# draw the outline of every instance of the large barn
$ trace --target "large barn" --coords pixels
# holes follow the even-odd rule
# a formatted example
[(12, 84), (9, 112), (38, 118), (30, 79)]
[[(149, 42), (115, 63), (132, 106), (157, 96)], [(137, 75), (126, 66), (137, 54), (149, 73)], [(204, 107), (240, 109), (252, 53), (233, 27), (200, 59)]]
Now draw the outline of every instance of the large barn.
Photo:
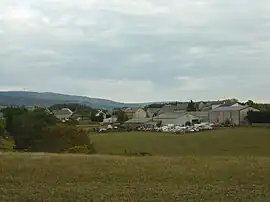
[(215, 123), (223, 123), (227, 121), (227, 120), (236, 125), (241, 125), (246, 123), (247, 122), (246, 118), (249, 111), (260, 111), (250, 106), (225, 106), (223, 107), (218, 107), (210, 111), (209, 115), (210, 121), (210, 122)]

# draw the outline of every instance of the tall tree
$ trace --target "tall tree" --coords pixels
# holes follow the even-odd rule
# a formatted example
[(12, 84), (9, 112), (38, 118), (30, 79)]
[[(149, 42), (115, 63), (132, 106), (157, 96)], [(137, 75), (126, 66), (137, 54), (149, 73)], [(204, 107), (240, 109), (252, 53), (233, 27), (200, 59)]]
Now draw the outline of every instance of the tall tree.
[(192, 111), (196, 111), (195, 103), (191, 100), (188, 104), (187, 109), (187, 111), (192, 112)]
[(128, 117), (124, 111), (121, 110), (117, 112), (116, 117), (117, 115), (117, 120), (118, 122), (123, 123), (127, 121), (128, 119)]
[(2, 110), (2, 111), (6, 121), (6, 130), (11, 136), (13, 133), (13, 122), (15, 117), (20, 115), (27, 114), (28, 112), (25, 108), (17, 107), (9, 107)]
[(46, 113), (42, 111), (38, 110), (39, 111), (29, 112), (26, 114), (16, 116), (13, 118), (12, 127), (12, 135), (14, 138), (16, 149), (21, 150), (28, 150), (39, 141), (39, 137), (41, 133), (42, 130), (47, 127), (53, 125), (55, 125), (58, 121), (54, 115)]
[(5, 123), (3, 119), (1, 120), (0, 118), (0, 138), (5, 136)]
[(254, 106), (254, 102), (252, 100), (248, 100), (245, 104), (249, 106)]

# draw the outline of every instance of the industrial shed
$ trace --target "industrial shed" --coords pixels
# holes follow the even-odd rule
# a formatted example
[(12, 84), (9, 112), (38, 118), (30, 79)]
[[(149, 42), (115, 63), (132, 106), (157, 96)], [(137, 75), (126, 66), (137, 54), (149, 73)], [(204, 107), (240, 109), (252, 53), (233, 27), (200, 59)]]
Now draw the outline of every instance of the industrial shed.
[(201, 118), (190, 113), (186, 112), (169, 112), (160, 115), (153, 118), (154, 121), (161, 121), (162, 125), (166, 125), (170, 124), (173, 125), (177, 125), (181, 126), (186, 125), (187, 122), (190, 122), (191, 124), (198, 123), (201, 121)]
[(223, 123), (227, 121), (228, 120), (232, 123), (236, 125), (241, 125), (246, 123), (247, 122), (246, 118), (249, 111), (259, 111), (259, 110), (249, 106), (227, 106), (223, 107), (219, 107), (214, 109), (210, 111), (209, 116), (211, 124), (212, 123)]

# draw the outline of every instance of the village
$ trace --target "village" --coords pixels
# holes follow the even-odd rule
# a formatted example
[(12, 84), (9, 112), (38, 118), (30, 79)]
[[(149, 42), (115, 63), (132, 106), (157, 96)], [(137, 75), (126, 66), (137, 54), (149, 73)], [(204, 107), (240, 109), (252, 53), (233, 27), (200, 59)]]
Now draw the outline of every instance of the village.
[[(196, 103), (192, 101), (190, 103), (186, 102), (186, 103), (181, 102), (160, 104), (153, 104), (142, 107), (131, 108), (125, 107), (118, 109), (95, 109), (83, 115), (78, 111), (73, 109), (73, 111), (67, 107), (51, 110), (49, 108), (45, 108), (45, 112), (53, 114), (57, 119), (64, 123), (74, 120), (78, 127), (89, 129), (91, 129), (96, 132), (107, 132), (122, 128), (127, 130), (156, 131), (180, 133), (183, 132), (197, 132), (203, 130), (211, 130), (222, 125), (240, 126), (249, 124), (247, 118), (248, 112), (252, 111), (255, 112), (259, 112), (260, 110), (251, 106), (246, 103), (241, 103), (235, 100), (230, 100), (225, 102), (215, 103), (200, 102)], [(30, 111), (33, 111), (39, 108), (38, 106), (30, 106), (25, 108)], [(0, 112), (0, 117), (3, 116)]]

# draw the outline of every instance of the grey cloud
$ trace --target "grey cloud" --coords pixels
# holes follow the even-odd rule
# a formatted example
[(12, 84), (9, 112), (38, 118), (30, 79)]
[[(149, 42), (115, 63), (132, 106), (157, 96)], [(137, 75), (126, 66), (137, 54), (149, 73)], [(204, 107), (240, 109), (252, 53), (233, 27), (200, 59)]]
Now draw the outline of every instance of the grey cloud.
[[(126, 1), (122, 4), (117, 1), (77, 0), (43, 0), (39, 1), (29, 0), (20, 2), (4, 0), (0, 2), (0, 20), (0, 46), (5, 48), (0, 50), (0, 89), (27, 88), (40, 91), (55, 91), (103, 97), (126, 101), (139, 101), (182, 99), (218, 99), (225, 96), (230, 97), (234, 96), (244, 100), (250, 98), (261, 100), (270, 101), (265, 86), (270, 85), (265, 75), (270, 73), (268, 56), (270, 52), (270, 6), (268, 1), (264, 0), (255, 1), (247, 0), (234, 1), (208, 0), (203, 1), (175, 0), (165, 1), (155, 0)], [(137, 89), (135, 94), (126, 89), (122, 85)], [(3, 12), (8, 6), (11, 12), (7, 13)], [(84, 85), (95, 85), (95, 89), (90, 87)], [(120, 92), (112, 94), (117, 88)], [(145, 84), (147, 91), (143, 91)], [(45, 82), (40, 81), (47, 78)]]

